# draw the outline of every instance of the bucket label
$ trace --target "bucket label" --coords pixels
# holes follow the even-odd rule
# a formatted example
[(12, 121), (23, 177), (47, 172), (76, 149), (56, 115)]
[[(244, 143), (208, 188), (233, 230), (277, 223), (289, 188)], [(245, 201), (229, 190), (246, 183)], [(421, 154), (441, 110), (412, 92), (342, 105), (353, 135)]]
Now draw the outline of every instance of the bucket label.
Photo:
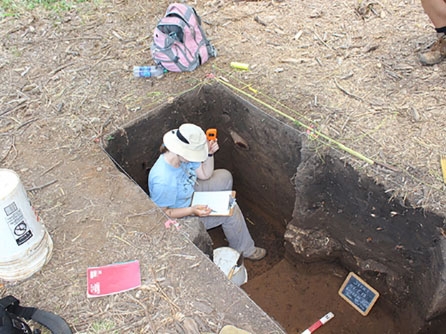
[(16, 241), (19, 246), (23, 244), (27, 241), (33, 237), (32, 231), (31, 231), (25, 221), (24, 216), (21, 210), (17, 206), (15, 202), (14, 202), (4, 208), (6, 215), (6, 220), (9, 227)]

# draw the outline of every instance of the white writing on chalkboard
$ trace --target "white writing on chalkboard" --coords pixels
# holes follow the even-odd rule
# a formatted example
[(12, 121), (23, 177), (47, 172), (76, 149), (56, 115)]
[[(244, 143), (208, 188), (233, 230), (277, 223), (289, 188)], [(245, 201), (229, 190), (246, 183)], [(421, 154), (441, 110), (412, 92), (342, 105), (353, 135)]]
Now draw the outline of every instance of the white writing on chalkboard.
[(354, 273), (350, 273), (339, 291), (339, 295), (352, 305), (356, 309), (363, 315), (367, 315), (379, 296), (379, 293), (360, 278), (356, 275)]
[(363, 312), (365, 312), (375, 297), (376, 295), (358, 280), (352, 276), (342, 292), (345, 296), (355, 303)]

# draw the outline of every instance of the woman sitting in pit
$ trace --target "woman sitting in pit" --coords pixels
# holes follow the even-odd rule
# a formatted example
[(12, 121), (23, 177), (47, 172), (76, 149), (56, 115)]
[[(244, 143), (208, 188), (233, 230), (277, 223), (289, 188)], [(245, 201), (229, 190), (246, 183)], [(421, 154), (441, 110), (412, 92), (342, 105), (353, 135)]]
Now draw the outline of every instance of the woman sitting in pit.
[(191, 202), (194, 191), (215, 191), (232, 190), (233, 179), (229, 171), (222, 169), (214, 170), (214, 154), (219, 148), (217, 140), (208, 141), (205, 134), (201, 128), (193, 124), (185, 123), (176, 129), (169, 131), (164, 135), (159, 157), (149, 173), (149, 190), (151, 199), (171, 218), (180, 218), (194, 215), (199, 217), (207, 229), (222, 225), (223, 230), (230, 247), (236, 250), (246, 258), (252, 260), (259, 260), (265, 257), (266, 250), (255, 246), (246, 224), (244, 216), (236, 203), (232, 216), (209, 216), (212, 210), (206, 206), (200, 205), (191, 206)]

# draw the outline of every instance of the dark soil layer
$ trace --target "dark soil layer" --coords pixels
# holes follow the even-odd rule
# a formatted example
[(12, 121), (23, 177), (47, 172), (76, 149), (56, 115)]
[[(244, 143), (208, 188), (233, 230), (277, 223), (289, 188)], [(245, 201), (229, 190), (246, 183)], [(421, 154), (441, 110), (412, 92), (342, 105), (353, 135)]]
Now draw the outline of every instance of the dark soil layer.
[(384, 189), (368, 178), (360, 175), (340, 160), (325, 155), (322, 159), (313, 155), (300, 165), (296, 174), (296, 203), (293, 215), (293, 219), (287, 227), (286, 238), (288, 251), (303, 262), (339, 261), (343, 267), (360, 274), (367, 282), (380, 292), (380, 298), (392, 309), (400, 314), (402, 309), (411, 320), (413, 331), (423, 330), (427, 325), (426, 320), (431, 320), (444, 313), (444, 262), (443, 258), (444, 238), (441, 233), (444, 227), (443, 219), (431, 213), (412, 208), (406, 203), (401, 204), (389, 198)]

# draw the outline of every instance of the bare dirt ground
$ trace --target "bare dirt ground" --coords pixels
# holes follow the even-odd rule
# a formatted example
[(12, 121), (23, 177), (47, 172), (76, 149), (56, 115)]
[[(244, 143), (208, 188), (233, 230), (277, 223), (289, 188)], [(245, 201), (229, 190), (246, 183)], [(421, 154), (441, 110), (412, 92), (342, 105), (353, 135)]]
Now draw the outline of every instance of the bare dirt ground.
[[(127, 190), (130, 186), (100, 149), (98, 140), (161, 103), (169, 102), (184, 91), (204, 82), (213, 81), (205, 76), (211, 72), (218, 78), (223, 77), (240, 90), (236, 93), (253, 95), (374, 161), (372, 165), (342, 150), (345, 161), (382, 183), (395, 197), (444, 215), (446, 199), (439, 158), (446, 153), (446, 128), (444, 92), (446, 62), (432, 67), (421, 67), (416, 54), (435, 40), (433, 29), (418, 1), (257, 1), (197, 1), (188, 3), (196, 7), (204, 22), (204, 28), (218, 52), (218, 57), (191, 73), (168, 73), (161, 79), (134, 79), (131, 72), (133, 65), (153, 64), (149, 51), (154, 27), (163, 14), (169, 1), (92, 1), (78, 4), (68, 11), (49, 12), (39, 8), (0, 18), (0, 167), (15, 169), (30, 192), (30, 198), (46, 225), (55, 243), (54, 255), (45, 270), (22, 284), (2, 287), (1, 294), (15, 293), (27, 304), (37, 305), (65, 316), (78, 333), (184, 333), (184, 318), (194, 318), (204, 333), (215, 332), (225, 323), (236, 323), (258, 333), (279, 333), (264, 315), (258, 319), (256, 305), (245, 311), (246, 295), (235, 295), (236, 300), (210, 299), (205, 290), (216, 296), (231, 295), (230, 285), (213, 285), (212, 278), (220, 276), (202, 263), (196, 249), (158, 226), (164, 218), (140, 190)], [(135, 259), (146, 259), (150, 265), (143, 268), (144, 288), (135, 294), (92, 301), (85, 299), (85, 267)], [(251, 71), (237, 72), (228, 65), (232, 61), (250, 63)], [(187, 289), (206, 275), (211, 276), (192, 297)], [(196, 268), (189, 281), (178, 279), (178, 270), (185, 271)]]

